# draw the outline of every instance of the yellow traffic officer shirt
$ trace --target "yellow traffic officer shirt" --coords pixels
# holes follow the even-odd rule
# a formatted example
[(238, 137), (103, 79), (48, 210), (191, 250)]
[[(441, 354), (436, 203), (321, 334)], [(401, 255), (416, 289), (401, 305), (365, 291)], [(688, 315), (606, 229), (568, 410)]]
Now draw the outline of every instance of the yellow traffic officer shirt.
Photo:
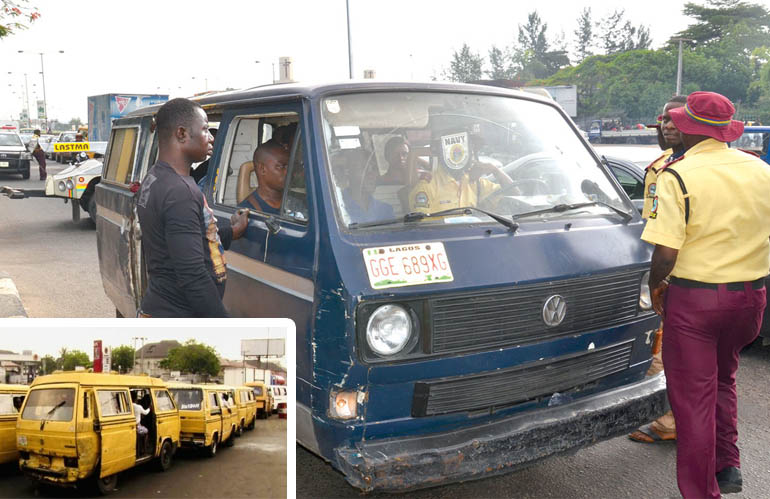
[(644, 183), (644, 200), (642, 212), (642, 216), (644, 219), (648, 219), (651, 210), (656, 189), (658, 171), (667, 161), (673, 152), (673, 149), (669, 148), (663, 152), (661, 156), (652, 162), (645, 170)]
[(468, 173), (464, 173), (459, 182), (441, 166), (430, 181), (422, 180), (412, 189), (409, 195), (410, 211), (415, 211), (431, 213), (464, 206), (476, 206), (478, 201), (498, 189), (499, 185), (483, 178), (471, 183)]
[(722, 283), (754, 280), (767, 275), (770, 268), (770, 195), (770, 167), (758, 158), (734, 149), (714, 139), (707, 139), (689, 149), (681, 160), (666, 167), (679, 172), (689, 197), (689, 221), (685, 220), (685, 196), (675, 174), (663, 170), (658, 172), (656, 194), (649, 218), (641, 237), (645, 241), (679, 250), (677, 261), (671, 274), (677, 277), (711, 283)]

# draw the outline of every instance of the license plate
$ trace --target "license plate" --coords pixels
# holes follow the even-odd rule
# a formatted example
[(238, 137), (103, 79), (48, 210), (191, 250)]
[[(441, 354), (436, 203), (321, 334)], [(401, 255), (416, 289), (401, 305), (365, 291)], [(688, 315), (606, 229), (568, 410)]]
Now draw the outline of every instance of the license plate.
[(453, 281), (453, 276), (443, 243), (438, 242), (422, 243), (363, 249), (363, 255), (371, 287), (377, 289), (447, 282)]
[(9, 162), (5, 161), (0, 161), (0, 167), (9, 167)]

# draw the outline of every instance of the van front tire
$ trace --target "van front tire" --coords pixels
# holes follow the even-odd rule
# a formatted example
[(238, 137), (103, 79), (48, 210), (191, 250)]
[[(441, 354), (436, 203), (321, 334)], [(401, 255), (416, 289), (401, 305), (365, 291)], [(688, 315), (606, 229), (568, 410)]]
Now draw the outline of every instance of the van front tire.
[(170, 441), (166, 440), (162, 445), (159, 455), (156, 461), (156, 469), (161, 472), (165, 472), (171, 467), (173, 459), (173, 455), (174, 451), (173, 446)]

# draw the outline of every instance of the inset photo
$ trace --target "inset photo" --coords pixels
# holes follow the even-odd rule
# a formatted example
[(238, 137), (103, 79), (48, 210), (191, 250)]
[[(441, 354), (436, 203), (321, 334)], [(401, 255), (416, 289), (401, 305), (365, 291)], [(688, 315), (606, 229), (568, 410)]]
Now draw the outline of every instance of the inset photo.
[(164, 323), (154, 320), (115, 320), (71, 321), (35, 320), (5, 321), (0, 346), (0, 497), (178, 497), (244, 497), (285, 498), (287, 494), (287, 397), (291, 392), (286, 340), (294, 335), (294, 324), (288, 320), (233, 320), (225, 328), (208, 321)]

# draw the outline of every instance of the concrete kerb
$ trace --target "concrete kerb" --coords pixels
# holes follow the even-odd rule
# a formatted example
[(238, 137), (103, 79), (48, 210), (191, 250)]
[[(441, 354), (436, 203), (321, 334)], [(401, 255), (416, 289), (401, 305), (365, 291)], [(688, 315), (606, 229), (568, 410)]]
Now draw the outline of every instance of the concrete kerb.
[(14, 318), (27, 317), (27, 314), (16, 287), (10, 276), (6, 273), (0, 271), (0, 318)]

